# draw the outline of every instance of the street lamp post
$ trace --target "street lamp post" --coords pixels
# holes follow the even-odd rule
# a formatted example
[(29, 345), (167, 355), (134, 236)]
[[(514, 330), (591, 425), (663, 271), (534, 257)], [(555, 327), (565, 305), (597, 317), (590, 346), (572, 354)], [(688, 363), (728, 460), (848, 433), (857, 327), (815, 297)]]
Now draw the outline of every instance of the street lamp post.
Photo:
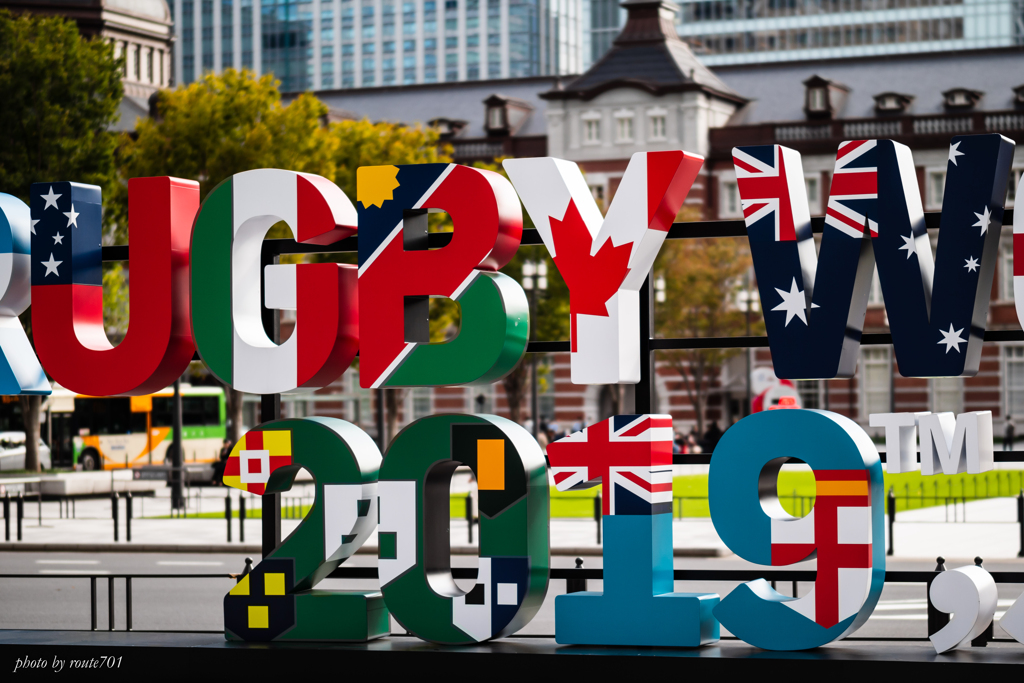
[[(523, 263), (522, 276), (522, 287), (529, 292), (530, 324), (530, 339), (535, 340), (536, 298), (537, 290), (543, 291), (547, 289), (547, 266), (543, 260), (538, 262), (528, 261)], [(539, 433), (538, 397), (537, 380), (538, 382), (536, 354), (531, 354), (531, 414), (532, 434), (536, 440)]]

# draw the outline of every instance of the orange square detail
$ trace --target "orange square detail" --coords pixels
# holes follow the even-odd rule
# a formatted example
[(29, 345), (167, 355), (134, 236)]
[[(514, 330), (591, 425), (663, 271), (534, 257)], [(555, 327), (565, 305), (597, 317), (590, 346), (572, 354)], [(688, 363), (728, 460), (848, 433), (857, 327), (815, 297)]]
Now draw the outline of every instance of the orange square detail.
[(477, 468), (478, 490), (504, 490), (505, 486), (504, 477), (504, 439), (479, 439), (477, 443)]

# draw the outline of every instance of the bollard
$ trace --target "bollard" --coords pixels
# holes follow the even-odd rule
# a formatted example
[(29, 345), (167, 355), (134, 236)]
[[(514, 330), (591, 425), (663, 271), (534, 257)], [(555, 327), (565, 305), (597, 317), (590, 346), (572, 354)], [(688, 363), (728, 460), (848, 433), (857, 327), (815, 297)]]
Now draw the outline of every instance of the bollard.
[(243, 572), (237, 577), (239, 581), (246, 576), (252, 571), (252, 558), (246, 556), (245, 561), (245, 566)]
[(599, 546), (602, 542), (602, 530), (601, 526), (602, 514), (602, 499), (600, 493), (594, 497), (594, 517), (596, 524), (596, 541)]
[(119, 507), (117, 492), (112, 492), (111, 496), (113, 525), (114, 531), (114, 541), (119, 542), (119, 532), (118, 527)]
[(3, 510), (5, 525), (5, 541), (10, 542), (10, 498), (9, 494), (6, 494), (3, 501)]
[(473, 512), (473, 497), (467, 494), (465, 501), (466, 517), (468, 529), (468, 542), (470, 545), (474, 543), (473, 528), (474, 519)]
[(244, 524), (246, 516), (245, 500), (243, 496), (239, 496), (239, 532), (240, 542), (244, 543), (245, 539), (244, 530)]
[(22, 541), (22, 531), (24, 511), (24, 500), (23, 495), (20, 492), (16, 504), (17, 526), (17, 541)]
[[(930, 597), (930, 588), (934, 577), (926, 583), (927, 613), (927, 624), (928, 636), (933, 635), (949, 623), (949, 614), (940, 611), (933, 606)], [(945, 571), (944, 562), (944, 557), (937, 557), (936, 575), (940, 572)]]
[(130, 491), (125, 493), (126, 507), (126, 542), (131, 542), (132, 538), (131, 531), (131, 524), (133, 516), (133, 503)]
[(229, 544), (232, 540), (232, 504), (230, 495), (225, 496), (225, 516), (227, 524), (227, 541)]
[(91, 601), (91, 631), (97, 631), (97, 577), (95, 576), (90, 577)]
[(108, 623), (109, 631), (115, 631), (115, 585), (114, 587), (115, 577), (108, 577)]
[(893, 556), (894, 552), (894, 526), (896, 510), (896, 501), (892, 485), (890, 487), (887, 498), (887, 509), (889, 532), (889, 546), (887, 550), (887, 556)]
[(1024, 557), (1024, 489), (1022, 489), (1017, 498), (1017, 519), (1019, 527), (1020, 543), (1020, 547), (1017, 556), (1019, 558)]
[[(583, 592), (587, 591), (587, 581), (585, 577), (578, 578), (570, 578), (566, 580), (566, 594), (572, 593)], [(575, 561), (577, 571), (583, 569), (583, 562), (582, 558), (577, 557)]]
[(38, 522), (38, 526), (41, 527), (42, 525), (42, 495), (41, 491), (37, 493), (37, 500)]
[[(971, 641), (971, 647), (986, 647), (988, 642), (993, 639), (994, 631), (994, 618), (979, 636)], [(975, 565), (979, 567), (983, 567), (983, 559), (980, 557), (975, 557)]]

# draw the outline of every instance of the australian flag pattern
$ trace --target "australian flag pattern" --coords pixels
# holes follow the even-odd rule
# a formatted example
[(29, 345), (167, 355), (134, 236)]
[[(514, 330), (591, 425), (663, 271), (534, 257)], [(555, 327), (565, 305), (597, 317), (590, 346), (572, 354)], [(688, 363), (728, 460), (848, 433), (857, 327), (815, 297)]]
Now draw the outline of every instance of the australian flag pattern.
[(845, 141), (838, 150), (819, 254), (814, 247), (800, 153), (779, 145), (733, 148), (734, 165), (776, 374), (783, 379), (824, 379), (854, 375), (874, 264), (877, 268), (900, 374), (910, 377), (970, 376), (978, 371), (1014, 143), (998, 134), (954, 137), (949, 150), (937, 256), (933, 257), (911, 152), (908, 147), (890, 140)]
[(548, 446), (548, 455), (556, 488), (560, 491), (579, 490), (602, 484), (606, 488), (602, 504), (604, 515), (651, 515), (672, 512), (672, 420), (670, 415), (621, 415), (607, 419), (556, 441)]

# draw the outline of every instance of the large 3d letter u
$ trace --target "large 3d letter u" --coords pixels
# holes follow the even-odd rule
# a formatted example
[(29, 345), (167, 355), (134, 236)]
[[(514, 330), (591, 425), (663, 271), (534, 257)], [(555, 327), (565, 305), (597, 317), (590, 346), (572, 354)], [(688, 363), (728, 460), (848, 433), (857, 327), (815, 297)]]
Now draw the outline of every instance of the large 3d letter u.
[(130, 326), (123, 341), (115, 347), (107, 339), (103, 326), (101, 234), (101, 188), (72, 182), (34, 183), (31, 188), (31, 254), (32, 320), (37, 354), (51, 376), (68, 390), (91, 395), (142, 395), (161, 389), (181, 375), (194, 354), (189, 318), (188, 253), (192, 222), (199, 207), (199, 190), (197, 182), (167, 177), (136, 178), (129, 181), (129, 238), (131, 249)]

